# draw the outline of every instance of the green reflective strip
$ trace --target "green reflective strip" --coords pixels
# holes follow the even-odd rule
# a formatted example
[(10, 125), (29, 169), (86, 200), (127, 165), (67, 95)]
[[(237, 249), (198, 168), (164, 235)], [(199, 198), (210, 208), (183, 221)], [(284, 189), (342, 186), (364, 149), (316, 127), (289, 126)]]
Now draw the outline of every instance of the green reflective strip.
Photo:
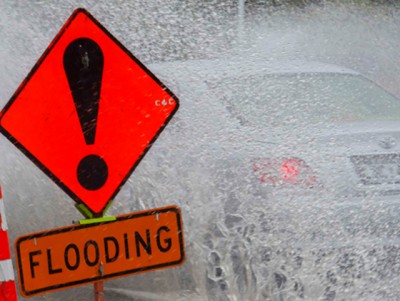
[(89, 219), (93, 217), (93, 215), (87, 207), (83, 204), (76, 204), (75, 206), (80, 213), (85, 217)]
[[(88, 208), (85, 204), (76, 204), (75, 206), (80, 213), (86, 218), (88, 219), (92, 219), (94, 217), (93, 214)], [(107, 205), (103, 211), (101, 216), (105, 216), (103, 215), (107, 212), (111, 205), (113, 201), (110, 201)]]
[(109, 202), (103, 211), (103, 215), (106, 213), (112, 204), (113, 202), (113, 200), (109, 201)]
[(102, 223), (106, 222), (115, 221), (116, 219), (116, 217), (114, 216), (109, 216), (105, 217), (96, 218), (88, 219), (84, 219), (79, 221), (79, 222), (81, 225), (97, 223)]

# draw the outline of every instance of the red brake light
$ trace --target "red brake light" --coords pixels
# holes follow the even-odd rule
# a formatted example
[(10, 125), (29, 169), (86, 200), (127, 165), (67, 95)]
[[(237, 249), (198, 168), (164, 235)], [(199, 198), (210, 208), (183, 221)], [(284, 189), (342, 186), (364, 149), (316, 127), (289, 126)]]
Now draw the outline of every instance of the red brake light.
[(278, 185), (296, 185), (305, 186), (311, 188), (317, 183), (317, 178), (312, 170), (303, 160), (296, 158), (275, 158), (273, 159), (258, 159), (253, 161), (253, 169), (259, 180), (264, 183), (272, 184), (274, 187)]

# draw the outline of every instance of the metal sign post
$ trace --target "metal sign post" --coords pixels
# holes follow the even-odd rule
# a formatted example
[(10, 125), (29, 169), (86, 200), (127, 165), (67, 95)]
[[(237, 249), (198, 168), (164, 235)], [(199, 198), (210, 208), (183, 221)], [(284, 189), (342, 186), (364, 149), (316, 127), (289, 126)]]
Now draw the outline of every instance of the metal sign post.
[[(116, 220), (117, 219), (113, 216), (105, 217), (103, 216), (99, 218), (93, 219), (92, 213), (90, 211), (87, 207), (81, 204), (82, 205), (77, 205), (75, 206), (78, 210), (86, 219), (80, 221), (79, 223), (82, 224), (99, 223), (103, 222), (107, 222)], [(94, 301), (105, 301), (104, 285), (103, 281), (98, 281), (93, 284), (94, 292)], [(99, 273), (102, 274), (102, 268), (103, 270), (102, 262), (100, 262), (99, 269)], [(106, 213), (105, 212), (111, 204), (109, 201), (109, 205), (103, 213), (104, 214)]]
[(98, 282), (94, 283), (94, 301), (105, 301), (104, 286), (103, 282)]

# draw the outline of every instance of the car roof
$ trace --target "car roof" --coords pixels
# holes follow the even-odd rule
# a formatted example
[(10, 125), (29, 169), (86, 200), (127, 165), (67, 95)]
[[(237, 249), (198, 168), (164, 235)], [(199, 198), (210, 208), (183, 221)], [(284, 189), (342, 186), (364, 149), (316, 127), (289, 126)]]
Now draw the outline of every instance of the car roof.
[(175, 78), (185, 79), (189, 76), (193, 78), (215, 78), (236, 77), (260, 74), (264, 75), (295, 74), (313, 74), (318, 73), (331, 74), (360, 75), (358, 72), (341, 66), (313, 61), (303, 61), (297, 60), (291, 61), (263, 60), (239, 57), (235, 57), (228, 60), (224, 59), (204, 60), (192, 60), (168, 62), (154, 64), (150, 64), (149, 68), (157, 74), (159, 73), (163, 76), (171, 75)]

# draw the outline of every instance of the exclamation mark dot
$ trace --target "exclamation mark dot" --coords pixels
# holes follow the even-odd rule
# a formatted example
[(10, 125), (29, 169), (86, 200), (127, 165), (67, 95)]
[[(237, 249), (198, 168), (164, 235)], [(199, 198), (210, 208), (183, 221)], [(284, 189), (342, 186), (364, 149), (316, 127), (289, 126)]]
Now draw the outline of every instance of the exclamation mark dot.
[[(92, 40), (87, 38), (80, 38), (71, 42), (66, 49), (64, 53), (63, 64), (77, 112), (86, 144), (91, 145), (95, 143), (97, 121), (104, 61), (102, 51), (98, 44)], [(108, 168), (106, 162), (98, 155), (94, 154), (90, 154), (81, 159), (77, 168), (77, 178), (82, 187), (89, 190), (96, 190), (103, 187), (108, 177)]]

